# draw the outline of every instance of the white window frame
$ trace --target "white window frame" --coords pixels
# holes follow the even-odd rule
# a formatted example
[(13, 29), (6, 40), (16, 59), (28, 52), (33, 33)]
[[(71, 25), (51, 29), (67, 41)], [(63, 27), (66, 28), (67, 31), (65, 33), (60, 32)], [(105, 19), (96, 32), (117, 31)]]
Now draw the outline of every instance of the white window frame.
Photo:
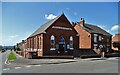
[[(70, 47), (70, 50), (73, 50), (74, 49), (73, 44), (73, 35), (72, 37), (71, 35), (69, 39), (71, 43), (72, 40), (72, 47)], [(70, 46), (71, 44), (68, 45)]]
[(94, 34), (94, 42), (97, 42), (97, 38), (98, 34)]
[(98, 44), (94, 44), (94, 50), (98, 50), (97, 49)]
[[(51, 40), (54, 40), (54, 46), (55, 44), (55, 36), (53, 35), (51, 35), (50, 40), (51, 43)], [(51, 46), (50, 50), (56, 50), (56, 48), (52, 48)], [(51, 45), (52, 47), (52, 42)]]
[(50, 50), (56, 50), (56, 48), (50, 48)]
[(102, 41), (102, 36), (99, 36), (99, 41)]

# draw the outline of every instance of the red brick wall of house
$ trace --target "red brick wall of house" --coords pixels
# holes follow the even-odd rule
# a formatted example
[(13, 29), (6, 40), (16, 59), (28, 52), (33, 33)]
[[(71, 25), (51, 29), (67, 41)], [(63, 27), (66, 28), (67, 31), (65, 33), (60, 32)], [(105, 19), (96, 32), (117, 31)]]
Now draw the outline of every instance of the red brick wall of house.
[[(115, 45), (118, 44), (120, 41), (120, 34), (115, 34), (115, 35), (112, 39), (112, 49), (115, 50), (119, 50), (118, 47), (114, 47), (113, 44)], [(115, 44), (115, 43), (116, 43), (117, 44)]]
[[(38, 53), (37, 51), (38, 55), (39, 56), (43, 56), (43, 42), (42, 44), (43, 40), (43, 34), (39, 34), (38, 36), (37, 34), (37, 47)], [(41, 41), (41, 46), (40, 44)]]
[[(78, 40), (79, 42), (78, 37), (76, 37), (77, 32), (75, 30), (72, 26), (64, 16), (63, 16), (60, 18), (52, 25), (47, 29), (45, 34), (44, 35), (44, 40), (43, 38), (44, 43), (43, 41), (44, 48), (43, 46), (44, 51), (43, 49), (44, 53), (43, 51), (44, 55), (48, 55), (52, 53), (50, 52), (53, 52), (58, 53), (56, 51), (58, 50), (52, 51), (50, 51), (51, 46), (50, 39), (51, 35), (54, 35), (55, 37), (55, 44), (59, 44), (60, 37), (62, 36), (65, 40), (66, 44), (68, 44), (70, 42), (69, 37), (72, 36), (73, 36), (73, 40), (74, 44), (73, 47), (74, 45), (74, 49), (78, 49)], [(52, 28), (52, 26), (57, 26), (69, 28), (72, 28), (72, 30), (70, 30), (56, 29)]]
[(84, 48), (86, 49), (89, 48), (87, 49), (91, 48), (91, 34), (89, 33), (85, 30), (79, 26), (77, 25), (74, 26), (75, 29), (78, 33), (80, 35), (79, 40), (79, 48)]
[[(40, 43), (39, 37), (40, 38), (41, 37), (42, 38), (41, 41), (43, 40), (43, 36), (40, 34), (39, 33), (38, 35), (31, 37), (27, 39), (27, 50), (28, 48), (27, 52), (31, 51), (31, 47), (32, 48), (32, 52), (37, 52), (38, 56), (42, 56), (43, 54), (43, 46), (42, 48), (43, 44), (41, 47), (41, 51), (40, 48), (39, 42)], [(26, 52), (26, 54), (27, 54), (27, 53)]]
[[(80, 37), (79, 38), (79, 48), (82, 49), (82, 48), (85, 49), (89, 49), (93, 50), (94, 48), (94, 44), (97, 44), (99, 46), (100, 45), (104, 45), (108, 47), (106, 48), (110, 51), (107, 52), (111, 52), (111, 36), (109, 36), (101, 34), (96, 34), (98, 35), (97, 38), (97, 42), (94, 42), (94, 33), (90, 33), (85, 30), (81, 27), (77, 25), (74, 26), (74, 27), (77, 32), (78, 32)], [(99, 36), (100, 36), (104, 39), (100, 41), (99, 41)], [(96, 52), (97, 54), (97, 51)]]

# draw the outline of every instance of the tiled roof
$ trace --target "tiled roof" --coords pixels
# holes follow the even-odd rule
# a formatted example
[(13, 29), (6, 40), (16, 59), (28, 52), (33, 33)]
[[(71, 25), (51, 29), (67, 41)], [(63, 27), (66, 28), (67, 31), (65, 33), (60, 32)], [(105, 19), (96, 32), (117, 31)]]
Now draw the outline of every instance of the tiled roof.
[(80, 26), (84, 29), (90, 33), (94, 33), (101, 34), (109, 36), (113, 36), (111, 34), (97, 26), (89, 24), (84, 24), (83, 28), (79, 23), (78, 21), (79, 26)]
[(31, 37), (41, 33), (44, 33), (47, 28), (51, 25), (63, 15), (65, 14), (60, 14), (62, 15), (58, 16), (55, 18), (49, 21), (41, 26), (31, 35), (28, 37)]

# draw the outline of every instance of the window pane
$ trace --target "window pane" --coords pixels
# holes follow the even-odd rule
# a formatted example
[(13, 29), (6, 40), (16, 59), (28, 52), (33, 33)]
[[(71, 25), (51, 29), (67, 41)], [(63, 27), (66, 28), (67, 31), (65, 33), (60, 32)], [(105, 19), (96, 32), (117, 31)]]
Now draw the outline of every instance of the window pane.
[(94, 36), (94, 42), (97, 42), (97, 38), (98, 37)]
[(99, 41), (103, 40), (102, 39), (101, 35), (100, 37), (99, 35)]
[(73, 37), (71, 35), (70, 37), (70, 41), (73, 41)]
[(55, 39), (54, 35), (51, 35), (50, 41), (51, 43), (51, 49), (49, 50), (53, 50), (53, 47), (55, 51)]
[(55, 39), (53, 35), (51, 36), (51, 40), (54, 40)]
[(70, 36), (70, 49), (73, 49), (73, 38), (74, 37)]

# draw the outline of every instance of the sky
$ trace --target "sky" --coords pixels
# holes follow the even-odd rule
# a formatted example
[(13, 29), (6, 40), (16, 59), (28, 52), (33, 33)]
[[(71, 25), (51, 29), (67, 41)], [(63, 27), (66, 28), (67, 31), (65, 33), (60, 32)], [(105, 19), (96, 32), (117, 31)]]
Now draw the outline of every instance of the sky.
[(84, 18), (86, 23), (87, 23), (91, 24), (96, 25), (102, 28), (113, 35), (114, 37), (114, 34), (118, 33), (118, 29), (120, 29), (120, 28), (118, 24), (118, 3), (116, 2), (3, 2), (2, 5), (2, 43), (0, 43), (0, 44), (5, 45), (14, 45), (17, 43), (21, 42), (21, 41), (26, 39), (29, 36), (37, 29), (43, 24), (50, 20), (56, 18), (54, 17), (61, 15), (63, 11), (64, 13), (70, 22), (75, 21), (80, 21), (80, 18)]

